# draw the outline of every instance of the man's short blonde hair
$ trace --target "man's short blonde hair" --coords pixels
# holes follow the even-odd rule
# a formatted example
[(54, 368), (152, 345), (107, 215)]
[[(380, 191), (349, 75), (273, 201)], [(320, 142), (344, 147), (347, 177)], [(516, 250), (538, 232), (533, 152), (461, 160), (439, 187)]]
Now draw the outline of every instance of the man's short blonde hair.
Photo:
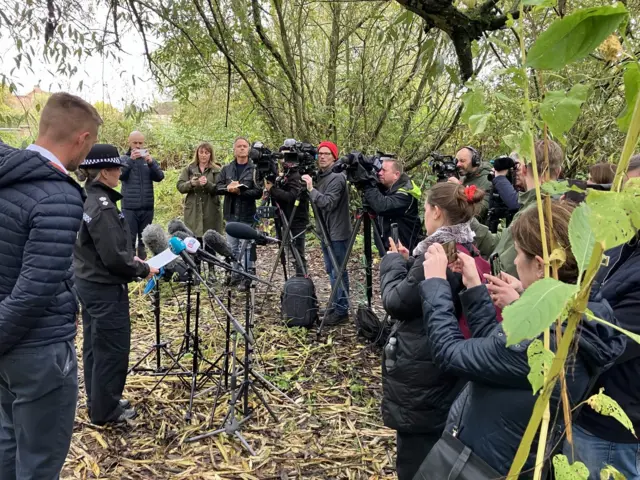
[(103, 120), (93, 106), (81, 98), (64, 92), (52, 94), (42, 111), (39, 126), (39, 136), (45, 136), (54, 142), (64, 142), (70, 139), (73, 135), (83, 131), (97, 131), (98, 127), (103, 124)]

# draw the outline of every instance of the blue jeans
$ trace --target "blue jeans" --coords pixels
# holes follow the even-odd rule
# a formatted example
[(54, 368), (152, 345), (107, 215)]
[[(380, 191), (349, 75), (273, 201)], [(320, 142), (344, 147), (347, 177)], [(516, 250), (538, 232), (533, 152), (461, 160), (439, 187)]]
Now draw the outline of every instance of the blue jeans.
[[(640, 443), (615, 443), (601, 439), (574, 424), (573, 433), (575, 459), (585, 464), (590, 472), (589, 480), (599, 480), (601, 470), (607, 465), (612, 465), (629, 480), (640, 480)], [(569, 459), (570, 463), (574, 461), (571, 454), (571, 448), (565, 440), (563, 452)]]
[[(348, 296), (349, 288), (349, 280), (346, 267), (343, 272), (341, 285), (334, 297), (334, 302), (331, 308), (335, 310), (336, 314), (341, 316), (348, 314), (349, 304)], [(332, 241), (331, 245), (337, 264), (339, 269), (346, 257), (348, 244), (348, 240)], [(321, 244), (326, 271), (329, 275), (331, 286), (333, 287), (336, 281), (336, 276), (338, 272), (334, 270), (327, 247), (323, 244)]]

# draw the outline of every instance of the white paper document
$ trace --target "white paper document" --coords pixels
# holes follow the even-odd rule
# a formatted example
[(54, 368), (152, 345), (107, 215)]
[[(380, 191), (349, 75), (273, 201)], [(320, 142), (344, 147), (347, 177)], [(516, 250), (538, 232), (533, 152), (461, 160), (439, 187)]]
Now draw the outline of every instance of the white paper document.
[(169, 247), (166, 250), (155, 256), (146, 261), (150, 266), (159, 269), (175, 259), (179, 257), (170, 251)]

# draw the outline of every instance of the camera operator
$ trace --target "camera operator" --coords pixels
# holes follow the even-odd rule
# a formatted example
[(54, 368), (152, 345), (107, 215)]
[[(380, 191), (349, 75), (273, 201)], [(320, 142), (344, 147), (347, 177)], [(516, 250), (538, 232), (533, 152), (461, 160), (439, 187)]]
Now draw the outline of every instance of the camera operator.
[[(480, 154), (476, 149), (470, 146), (463, 146), (456, 154), (456, 164), (461, 180), (455, 177), (449, 177), (449, 182), (461, 184), (465, 186), (474, 185), (488, 193), (493, 185), (487, 176), (493, 171), (490, 165), (482, 161)], [(486, 195), (478, 214), (476, 217), (481, 223), (485, 223), (489, 205), (489, 195)]]
[[(517, 273), (514, 263), (516, 255), (515, 247), (509, 227), (496, 234), (491, 233), (487, 227), (476, 221), (472, 221), (471, 226), (476, 234), (476, 245), (479, 249), (483, 257), (488, 258), (494, 254), (498, 254), (504, 272), (516, 277)], [(548, 164), (545, 158), (543, 140), (538, 140), (534, 146), (538, 174), (541, 182), (544, 182), (543, 173), (548, 170), (551, 181), (556, 180), (560, 174), (563, 158), (563, 152), (560, 146), (554, 141), (548, 140)], [(513, 222), (517, 219), (522, 212), (536, 204), (535, 185), (532, 166), (528, 164), (521, 164), (520, 171), (520, 176), (526, 187), (526, 191), (519, 195), (520, 210), (514, 215)]]
[(492, 233), (496, 233), (501, 219), (506, 219), (506, 226), (509, 226), (516, 212), (519, 210), (520, 206), (518, 199), (518, 190), (523, 190), (523, 184), (522, 177), (519, 173), (520, 169), (519, 156), (514, 152), (507, 156), (501, 156), (492, 161), (493, 167), (493, 173), (488, 176), (492, 183), (492, 188), (490, 192), (489, 208), (486, 225)]
[[(234, 160), (221, 169), (217, 182), (217, 191), (219, 195), (224, 195), (223, 215), (226, 222), (239, 222), (252, 225), (256, 211), (256, 200), (262, 197), (262, 189), (257, 183), (254, 163), (249, 158), (249, 141), (243, 137), (238, 137), (234, 142)], [(239, 256), (241, 240), (227, 234), (227, 241), (235, 258)], [(256, 272), (251, 260), (247, 266), (250, 272)], [(239, 277), (234, 277), (235, 282), (239, 282)]]
[[(330, 141), (323, 141), (318, 146), (318, 165), (320, 170), (315, 188), (312, 179), (309, 175), (303, 175), (302, 180), (306, 183), (310, 199), (316, 206), (325, 224), (329, 242), (339, 268), (344, 262), (347, 254), (348, 242), (352, 232), (349, 205), (349, 193), (345, 174), (333, 172), (332, 169), (338, 157), (338, 147)], [(349, 280), (346, 267), (343, 272), (341, 286), (336, 293), (333, 309), (326, 317), (325, 324), (334, 325), (348, 321), (349, 305), (348, 297), (349, 287)], [(337, 273), (334, 269), (329, 254), (328, 247), (323, 242), (322, 247), (323, 257), (332, 288), (336, 281)], [(317, 229), (320, 231), (319, 223), (320, 219), (316, 218)]]
[[(290, 230), (294, 238), (293, 246), (299, 252), (302, 265), (298, 265), (298, 261), (294, 259), (296, 275), (303, 276), (307, 270), (307, 265), (305, 257), (305, 234), (309, 219), (309, 201), (308, 197), (304, 192), (306, 185), (302, 180), (301, 175), (295, 163), (291, 163), (285, 160), (283, 164), (284, 171), (283, 175), (277, 178), (275, 185), (265, 179), (265, 188), (269, 193), (274, 201), (280, 206), (288, 222), (291, 222)], [(298, 203), (293, 219), (290, 218), (297, 201)], [(278, 234), (282, 235), (283, 231)]]
[(375, 185), (369, 183), (364, 185), (364, 198), (368, 205), (378, 216), (377, 220), (385, 248), (389, 249), (389, 239), (392, 235), (391, 224), (396, 223), (398, 227), (398, 240), (411, 252), (421, 239), (421, 223), (418, 212), (421, 194), (419, 187), (404, 172), (401, 164), (396, 158), (382, 157), (382, 167), (378, 174), (379, 183)]

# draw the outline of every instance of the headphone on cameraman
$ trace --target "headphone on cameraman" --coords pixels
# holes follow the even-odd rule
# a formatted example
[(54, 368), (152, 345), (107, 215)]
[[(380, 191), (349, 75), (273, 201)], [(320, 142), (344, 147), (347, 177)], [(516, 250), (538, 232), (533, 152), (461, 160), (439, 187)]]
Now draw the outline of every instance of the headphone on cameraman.
[(466, 149), (472, 153), (471, 166), (476, 167), (480, 166), (481, 160), (480, 155), (476, 149), (470, 146), (464, 146), (461, 148)]

